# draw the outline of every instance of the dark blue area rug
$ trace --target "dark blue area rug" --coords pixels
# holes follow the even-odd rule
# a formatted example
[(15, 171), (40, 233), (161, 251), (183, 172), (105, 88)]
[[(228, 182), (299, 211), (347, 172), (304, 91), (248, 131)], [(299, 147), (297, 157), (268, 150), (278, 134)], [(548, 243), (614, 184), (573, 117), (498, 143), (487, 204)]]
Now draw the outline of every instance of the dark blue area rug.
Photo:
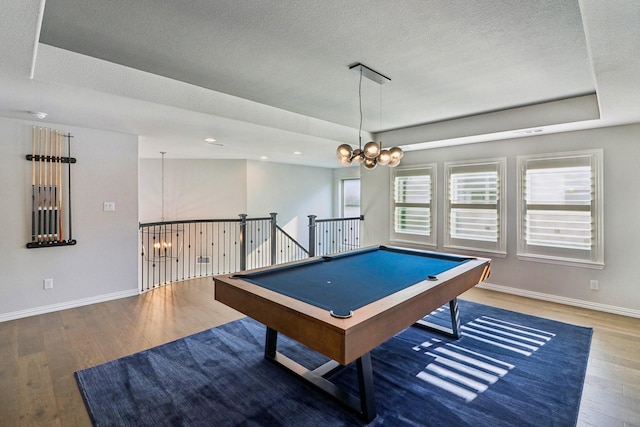
[[(576, 424), (592, 334), (589, 329), (460, 300), (460, 311), (463, 336), (458, 341), (416, 328), (410, 327), (371, 352), (378, 417), (369, 426), (572, 426)], [(358, 426), (366, 424), (330, 397), (304, 383), (287, 371), (263, 358), (265, 326), (246, 318), (157, 347), (76, 373), (77, 381), (92, 420), (96, 426)], [(326, 358), (280, 335), (279, 351), (311, 368), (321, 364)], [(356, 395), (357, 383), (354, 367), (350, 367), (333, 376), (332, 380)], [(447, 307), (428, 316), (429, 320), (448, 319)]]

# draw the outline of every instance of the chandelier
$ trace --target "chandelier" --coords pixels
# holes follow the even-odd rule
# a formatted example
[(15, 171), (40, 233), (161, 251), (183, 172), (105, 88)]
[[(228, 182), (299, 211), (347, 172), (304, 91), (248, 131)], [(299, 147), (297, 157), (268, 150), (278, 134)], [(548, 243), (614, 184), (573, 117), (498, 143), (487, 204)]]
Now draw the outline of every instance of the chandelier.
[(382, 148), (382, 143), (371, 141), (362, 146), (362, 136), (361, 138), (363, 116), (362, 111), (362, 80), (363, 76), (381, 85), (391, 80), (387, 77), (368, 67), (360, 63), (348, 67), (354, 71), (358, 71), (360, 75), (359, 82), (359, 111), (360, 115), (358, 148), (354, 149), (348, 144), (342, 144), (337, 148), (336, 152), (339, 163), (343, 166), (349, 166), (354, 163), (361, 164), (367, 169), (374, 169), (378, 164), (393, 167), (398, 165), (403, 156), (403, 151), (398, 147), (393, 147), (388, 149)]
[(185, 238), (180, 236), (184, 234), (184, 227), (181, 223), (171, 222), (165, 222), (164, 212), (165, 204), (165, 156), (166, 152), (161, 151), (161, 215), (160, 222), (152, 225), (143, 229), (143, 255), (147, 261), (152, 262), (154, 267), (160, 262), (164, 262), (173, 259), (179, 260), (182, 250), (182, 244)]

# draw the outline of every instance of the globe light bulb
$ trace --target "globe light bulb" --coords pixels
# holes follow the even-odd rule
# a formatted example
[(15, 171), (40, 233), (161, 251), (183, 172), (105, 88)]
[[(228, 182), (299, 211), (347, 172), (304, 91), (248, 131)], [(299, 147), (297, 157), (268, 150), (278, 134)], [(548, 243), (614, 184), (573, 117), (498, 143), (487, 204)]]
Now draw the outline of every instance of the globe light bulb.
[(348, 157), (343, 157), (338, 159), (340, 164), (343, 166), (350, 166), (352, 163), (351, 159)]
[(403, 152), (399, 147), (392, 147), (389, 151), (391, 155), (392, 159), (395, 158), (399, 159), (398, 160), (402, 159), (404, 153)]
[(365, 159), (364, 154), (362, 150), (358, 148), (358, 149), (353, 150), (352, 159), (352, 161), (359, 164), (363, 163), (364, 159)]
[(383, 149), (378, 156), (377, 161), (378, 164), (383, 165), (388, 165), (391, 159), (391, 154), (389, 150)]
[(350, 158), (352, 154), (352, 149), (350, 145), (347, 144), (343, 144), (337, 147), (336, 153), (339, 160), (343, 158)]
[(400, 159), (396, 158), (391, 158), (391, 159), (387, 165), (389, 167), (395, 167), (400, 163)]
[(373, 141), (371, 141), (364, 145), (364, 153), (365, 157), (371, 159), (375, 159), (378, 155), (380, 153), (380, 149), (379, 144)]
[(363, 163), (363, 165), (366, 169), (371, 170), (375, 168), (377, 164), (377, 163), (376, 159), (366, 158)]

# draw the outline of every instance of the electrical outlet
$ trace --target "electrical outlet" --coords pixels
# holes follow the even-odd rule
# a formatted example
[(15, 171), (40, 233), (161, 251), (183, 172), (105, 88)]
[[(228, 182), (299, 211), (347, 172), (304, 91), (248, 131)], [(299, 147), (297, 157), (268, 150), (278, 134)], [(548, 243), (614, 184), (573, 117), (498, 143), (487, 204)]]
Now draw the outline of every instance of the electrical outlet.
[(44, 290), (53, 289), (53, 278), (43, 279)]
[(590, 289), (593, 290), (599, 290), (599, 284), (598, 280), (590, 280)]

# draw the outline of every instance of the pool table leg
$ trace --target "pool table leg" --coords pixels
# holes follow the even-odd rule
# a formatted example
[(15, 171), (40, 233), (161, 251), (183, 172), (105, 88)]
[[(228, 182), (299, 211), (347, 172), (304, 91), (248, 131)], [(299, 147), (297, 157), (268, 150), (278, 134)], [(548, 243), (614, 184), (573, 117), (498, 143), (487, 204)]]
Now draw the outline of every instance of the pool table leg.
[(373, 376), (370, 352), (368, 352), (356, 360), (357, 367), (360, 401), (361, 414), (366, 422), (370, 422), (377, 416), (375, 404)]
[(452, 335), (457, 339), (461, 338), (460, 323), (459, 310), (458, 305), (457, 298), (450, 301), (450, 307), (452, 326)]
[(266, 331), (265, 346), (265, 358), (270, 359), (274, 359), (276, 354), (277, 344), (277, 336), (278, 332), (268, 326)]
[(457, 299), (456, 297), (449, 302), (451, 321), (451, 328), (449, 328), (420, 319), (413, 325), (425, 329), (439, 332), (457, 339), (461, 338), (461, 333), (459, 311)]
[(359, 394), (359, 398), (350, 394), (327, 379), (332, 374), (345, 367), (337, 362), (332, 360), (313, 370), (309, 370), (298, 363), (277, 351), (277, 340), (278, 332), (267, 326), (265, 342), (265, 358), (285, 368), (303, 380), (320, 389), (334, 398), (344, 405), (358, 413), (366, 422), (370, 422), (377, 417), (375, 404), (373, 374), (370, 353), (365, 354), (356, 360)]

